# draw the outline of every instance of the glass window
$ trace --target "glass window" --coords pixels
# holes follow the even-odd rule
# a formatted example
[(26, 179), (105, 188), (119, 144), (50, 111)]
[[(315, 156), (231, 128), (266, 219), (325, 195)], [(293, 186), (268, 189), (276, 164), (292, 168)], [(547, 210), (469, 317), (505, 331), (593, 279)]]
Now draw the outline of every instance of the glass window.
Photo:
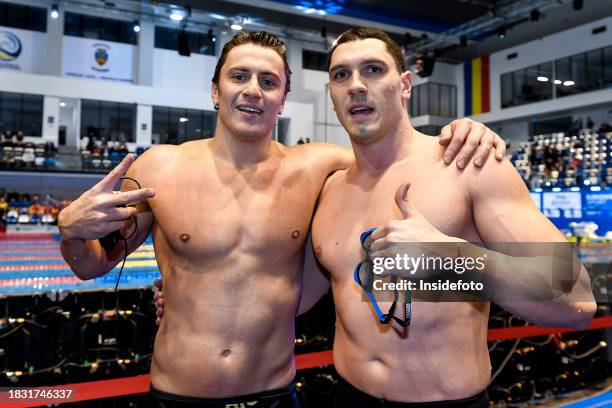
[(103, 101), (99, 103), (99, 116), (100, 136), (108, 140), (112, 139), (115, 135), (111, 133), (115, 128), (116, 123), (112, 123), (116, 119), (117, 113), (117, 103)]
[(412, 89), (412, 95), (408, 106), (410, 117), (416, 117), (424, 115), (447, 116), (456, 116), (457, 94), (455, 85), (442, 84), (433, 82), (430, 82), (417, 86)]
[(162, 144), (179, 144), (191, 140), (196, 140), (213, 137), (216, 119), (216, 113), (211, 111), (192, 110), (188, 110), (180, 108), (158, 107), (153, 107), (153, 120), (152, 139)]
[(203, 111), (203, 121), (202, 138), (208, 138), (213, 137), (216, 127), (217, 116), (215, 111)]
[(0, 3), (0, 26), (10, 27), (43, 32), (46, 32), (47, 12), (46, 8), (27, 6), (10, 3)]
[(119, 104), (118, 117), (118, 122), (117, 126), (118, 138), (117, 140), (122, 141), (127, 141), (133, 139), (132, 135), (136, 126), (135, 124), (136, 118), (136, 105), (132, 104)]
[(514, 95), (513, 104), (514, 106), (519, 105), (525, 103), (525, 94), (529, 92), (529, 88), (525, 87), (526, 83), (525, 78), (526, 71), (525, 69), (513, 72), (513, 83), (514, 87), (513, 91)]
[(604, 65), (603, 61), (604, 53), (604, 49), (598, 49), (589, 52), (586, 54), (587, 62), (587, 79), (591, 90), (602, 89), (604, 86)]
[[(548, 63), (539, 64), (537, 67), (537, 71), (536, 82), (534, 88), (535, 93), (538, 97), (538, 100), (545, 100), (552, 99), (553, 95), (553, 75), (552, 62), (546, 62)], [(546, 81), (538, 81), (537, 78), (538, 76), (549, 79)]]
[(314, 51), (303, 49), (302, 52), (302, 67), (305, 69), (315, 70), (327, 72), (327, 53), (323, 52)]
[(172, 144), (177, 144), (181, 143), (185, 140), (186, 130), (186, 122), (183, 122), (184, 118), (186, 118), (186, 113), (184, 109), (176, 108), (170, 108), (169, 132), (170, 138), (174, 138), (176, 143), (168, 142)]
[(428, 102), (428, 96), (427, 91), (424, 86), (421, 86), (419, 92), (418, 108), (418, 112), (417, 116), (419, 116), (427, 114)]
[(125, 43), (136, 45), (138, 36), (133, 30), (131, 21), (117, 20), (66, 12), (64, 24), (64, 34), (67, 35), (88, 38)]
[(108, 140), (118, 141), (123, 140), (127, 142), (134, 142), (135, 124), (135, 115), (136, 107), (132, 104), (125, 104), (113, 102), (101, 101), (82, 100), (81, 105), (81, 138), (85, 136), (98, 139), (104, 138)]
[(612, 46), (603, 49), (604, 55), (604, 88), (612, 87)]
[(416, 117), (416, 108), (417, 102), (416, 104), (417, 99), (418, 87), (413, 87), (411, 91), (411, 96), (407, 103), (408, 103), (408, 105), (409, 113), (410, 117)]
[(42, 132), (43, 96), (35, 95), (1, 92), (0, 95), (0, 131), (10, 130), (13, 134), (22, 130), (25, 136), (41, 136)]
[(557, 97), (561, 97), (574, 94), (575, 92), (575, 88), (564, 84), (571, 80), (572, 76), (570, 57), (568, 57), (555, 61), (556, 71), (556, 80), (561, 83), (555, 84)]
[[(215, 56), (215, 33), (212, 31), (205, 33), (202, 32), (186, 31), (188, 44), (191, 52), (194, 53)], [(174, 50), (178, 50), (178, 35), (181, 30), (167, 27), (155, 26), (155, 48)]]
[(98, 103), (95, 101), (82, 100), (81, 105), (81, 138), (85, 137), (92, 138), (96, 138), (100, 137), (99, 122), (99, 114)]
[(3, 130), (9, 130), (15, 133), (19, 130), (20, 126), (20, 122), (19, 117), (21, 109), (21, 95), (14, 93), (3, 93), (2, 103), (0, 106), (0, 116), (3, 127)]
[(428, 114), (440, 116), (440, 85), (436, 83), (427, 83), (428, 88), (429, 100)]
[(566, 86), (571, 89), (572, 87), (573, 93), (587, 92), (593, 89), (589, 81), (587, 73), (586, 53), (580, 53), (582, 54), (575, 55), (571, 57), (571, 75), (570, 80), (574, 81), (574, 85), (568, 85), (562, 84), (562, 86)]
[(153, 107), (152, 116), (152, 139), (154, 143), (162, 143), (162, 140), (167, 140), (167, 131), (168, 117), (169, 111), (165, 108)]
[(513, 85), (513, 73), (512, 72), (501, 75), (501, 92), (502, 108), (506, 108), (509, 107), (514, 106)]
[[(549, 63), (545, 64), (535, 65), (525, 69), (524, 82), (522, 89), (522, 97), (523, 103), (528, 103), (535, 102), (552, 98), (552, 88), (551, 84), (552, 74), (551, 72), (552, 68), (552, 64)], [(538, 78), (542, 79), (546, 78), (546, 81), (539, 80)]]
[(196, 110), (188, 110), (186, 117), (188, 118), (187, 127), (187, 140), (193, 140), (202, 139), (203, 119), (202, 111)]
[(30, 30), (46, 32), (47, 20), (47, 10), (41, 8), (29, 7), (29, 16), (28, 14), (29, 20), (28, 25)]
[(9, 10), (11, 23), (12, 22), (15, 27), (27, 27), (27, 7), (11, 7)]
[(451, 95), (451, 86), (445, 85), (441, 85), (440, 90), (440, 116), (451, 116), (451, 102), (452, 104)]
[(83, 37), (82, 29), (84, 25), (80, 22), (82, 16), (77, 14), (69, 13), (65, 13), (64, 20), (64, 35), (72, 36)]
[(24, 134), (30, 136), (42, 136), (43, 97), (40, 95), (30, 95), (24, 94), (23, 96), (21, 120), (21, 130), (23, 130)]

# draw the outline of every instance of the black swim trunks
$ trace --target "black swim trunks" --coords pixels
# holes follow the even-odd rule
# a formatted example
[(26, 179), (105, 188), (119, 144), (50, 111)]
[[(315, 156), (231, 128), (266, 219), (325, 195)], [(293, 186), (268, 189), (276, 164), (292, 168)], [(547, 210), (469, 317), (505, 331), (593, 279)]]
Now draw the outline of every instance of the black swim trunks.
[(157, 406), (161, 408), (188, 408), (192, 407), (215, 408), (301, 408), (294, 383), (285, 387), (241, 396), (224, 398), (204, 398), (185, 396), (170, 393), (159, 390), (150, 385), (150, 393)]
[(489, 400), (486, 390), (472, 397), (458, 400), (452, 400), (425, 402), (404, 402), (390, 401), (378, 398), (365, 393), (350, 384), (340, 376), (336, 387), (336, 408), (489, 408)]

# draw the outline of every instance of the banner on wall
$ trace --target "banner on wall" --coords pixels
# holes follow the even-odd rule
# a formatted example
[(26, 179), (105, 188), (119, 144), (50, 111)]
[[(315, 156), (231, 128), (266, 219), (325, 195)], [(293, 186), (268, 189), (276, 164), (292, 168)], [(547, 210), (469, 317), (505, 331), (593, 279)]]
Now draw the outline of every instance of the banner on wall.
[(7, 69), (24, 72), (35, 73), (40, 73), (43, 56), (44, 33), (0, 26), (0, 69)]
[(136, 52), (136, 47), (130, 44), (126, 44), (114, 42), (68, 36), (64, 36), (63, 51), (63, 75), (90, 79), (105, 80), (129, 83), (133, 83), (134, 60)]

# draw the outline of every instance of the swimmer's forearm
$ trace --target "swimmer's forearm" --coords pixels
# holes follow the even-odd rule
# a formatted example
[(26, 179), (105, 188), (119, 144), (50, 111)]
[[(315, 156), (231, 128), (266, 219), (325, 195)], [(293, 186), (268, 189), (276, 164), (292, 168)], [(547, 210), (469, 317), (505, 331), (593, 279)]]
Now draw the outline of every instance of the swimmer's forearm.
[(488, 262), (481, 278), (486, 288), (492, 288), (491, 300), (511, 312), (533, 323), (548, 326), (566, 326), (578, 328), (586, 327), (594, 314), (596, 306), (592, 293), (588, 273), (583, 265), (575, 258), (569, 259), (565, 257), (552, 255), (542, 256), (512, 256), (489, 250), (467, 243), (461, 243), (461, 257), (476, 257), (486, 255)]
[[(553, 256), (543, 256), (541, 257), (516, 257), (512, 263), (514, 267), (504, 271), (492, 269), (501, 276), (495, 278), (499, 285), (505, 285), (511, 293), (516, 293), (516, 300), (506, 294), (500, 299), (492, 299), (498, 304), (505, 309), (531, 322), (542, 326), (584, 328), (588, 326), (596, 310), (596, 305), (591, 289), (588, 273), (583, 265), (579, 264), (575, 275), (565, 280), (562, 273), (557, 276), (554, 268), (561, 270), (568, 267), (566, 259)], [(572, 273), (571, 269), (568, 274)]]
[(97, 240), (68, 239), (62, 238), (60, 241), (60, 250), (65, 260), (77, 277), (83, 280), (89, 280), (103, 275), (109, 271), (117, 264), (117, 260), (111, 259)]

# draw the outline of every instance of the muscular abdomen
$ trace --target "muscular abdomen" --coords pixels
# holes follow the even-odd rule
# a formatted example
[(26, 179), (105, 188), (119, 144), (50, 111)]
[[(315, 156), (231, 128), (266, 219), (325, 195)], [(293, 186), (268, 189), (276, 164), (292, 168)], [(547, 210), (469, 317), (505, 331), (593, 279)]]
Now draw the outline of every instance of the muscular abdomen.
[(487, 386), (490, 376), (490, 365), (486, 341), (486, 321), (488, 314), (488, 305), (463, 303), (435, 303), (413, 302), (413, 321), (407, 331), (397, 325), (387, 326), (379, 325), (370, 310), (372, 306), (357, 299), (359, 306), (337, 312), (343, 319), (338, 319), (334, 349), (334, 361), (339, 374), (356, 387), (371, 395), (395, 401), (431, 401), (467, 398), (480, 392)]
[(170, 269), (164, 278), (165, 313), (156, 340), (151, 374), (153, 385), (163, 391), (186, 395), (205, 397), (225, 397), (246, 394), (281, 387), (290, 382), (294, 375), (293, 353), (294, 343), (294, 319), (299, 291), (299, 270), (295, 265), (271, 264), (262, 264), (243, 255), (234, 260), (228, 259), (218, 263), (212, 262), (193, 270), (182, 270)]

